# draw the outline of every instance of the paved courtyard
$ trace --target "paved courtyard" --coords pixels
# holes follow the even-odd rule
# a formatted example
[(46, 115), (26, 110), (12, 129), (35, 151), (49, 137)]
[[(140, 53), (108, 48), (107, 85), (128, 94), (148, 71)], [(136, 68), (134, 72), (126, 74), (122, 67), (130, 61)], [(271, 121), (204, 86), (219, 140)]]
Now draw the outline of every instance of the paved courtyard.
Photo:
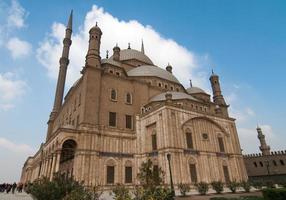
[(24, 193), (18, 193), (12, 194), (0, 193), (0, 200), (32, 200), (32, 198), (28, 195)]

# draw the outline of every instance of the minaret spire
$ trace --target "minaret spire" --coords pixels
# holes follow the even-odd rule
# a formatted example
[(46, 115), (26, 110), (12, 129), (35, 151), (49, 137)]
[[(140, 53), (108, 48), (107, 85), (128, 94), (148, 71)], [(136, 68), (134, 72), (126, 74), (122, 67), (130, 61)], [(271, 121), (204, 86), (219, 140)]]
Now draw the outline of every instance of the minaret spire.
[(59, 110), (62, 105), (65, 84), (66, 78), (67, 69), (69, 62), (69, 53), (70, 47), (72, 43), (71, 39), (72, 31), (72, 23), (73, 11), (71, 11), (67, 25), (65, 33), (65, 37), (63, 40), (63, 46), (62, 55), (59, 61), (60, 64), (58, 77), (56, 90), (54, 102), (53, 109), (50, 115), (50, 117), (48, 123), (48, 127), (47, 140), (49, 139), (52, 133), (54, 120)]
[(72, 30), (73, 14), (73, 10), (72, 9), (69, 17), (68, 23), (66, 28)]
[(144, 55), (145, 54), (144, 45), (143, 39), (142, 40), (141, 47), (141, 51)]

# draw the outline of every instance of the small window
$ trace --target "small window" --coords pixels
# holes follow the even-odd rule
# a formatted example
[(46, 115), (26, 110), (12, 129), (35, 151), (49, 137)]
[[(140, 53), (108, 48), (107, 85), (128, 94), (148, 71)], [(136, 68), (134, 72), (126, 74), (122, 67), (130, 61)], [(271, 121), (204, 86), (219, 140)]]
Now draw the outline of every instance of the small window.
[(218, 137), (219, 148), (220, 152), (225, 152), (224, 144), (223, 139), (222, 137)]
[(126, 96), (126, 103), (128, 104), (132, 104), (132, 97), (130, 93), (127, 93)]
[(283, 160), (280, 160), (280, 164), (284, 166), (285, 164)]
[(170, 87), (172, 91), (174, 90), (173, 86)]
[(169, 88), (167, 87), (169, 86), (165, 85), (165, 89)]
[(120, 76), (120, 73), (118, 72), (115, 73), (117, 74), (115, 75)]
[(108, 71), (112, 74), (114, 73), (113, 70)]
[(114, 166), (107, 166), (107, 184), (114, 184), (114, 177), (115, 173)]
[(125, 183), (132, 183), (132, 167), (127, 167), (126, 165), (125, 170)]
[(132, 116), (131, 115), (127, 115), (125, 116), (126, 120), (126, 128), (128, 129), (132, 129)]
[(163, 85), (160, 83), (158, 83), (158, 86), (161, 87)]
[(176, 88), (176, 91), (179, 92), (179, 88)]
[(111, 92), (111, 97), (110, 95), (111, 99), (112, 100), (116, 100), (117, 98), (117, 94), (115, 89), (112, 89)]
[(255, 162), (253, 163), (255, 167), (257, 167), (257, 163)]
[(193, 149), (193, 144), (192, 133), (191, 132), (187, 132), (186, 134), (187, 148), (189, 149)]
[(273, 161), (273, 165), (276, 166), (277, 166), (277, 163), (274, 159)]
[(157, 150), (157, 139), (156, 134), (154, 134), (150, 137), (152, 137), (152, 149), (153, 151)]
[(261, 167), (263, 167), (263, 163), (260, 161), (259, 163)]
[(114, 112), (109, 112), (109, 126), (116, 127), (116, 113)]

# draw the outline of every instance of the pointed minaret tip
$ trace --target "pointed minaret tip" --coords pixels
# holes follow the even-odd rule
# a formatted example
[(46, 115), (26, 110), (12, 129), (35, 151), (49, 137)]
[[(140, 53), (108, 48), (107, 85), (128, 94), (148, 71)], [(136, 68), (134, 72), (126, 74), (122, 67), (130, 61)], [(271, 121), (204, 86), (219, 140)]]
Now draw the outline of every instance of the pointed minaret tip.
[(142, 38), (141, 51), (144, 55), (145, 54), (144, 45), (143, 39)]
[(67, 30), (68, 29), (72, 30), (72, 26), (73, 16), (73, 10), (71, 10), (71, 11), (68, 22), (67, 26)]

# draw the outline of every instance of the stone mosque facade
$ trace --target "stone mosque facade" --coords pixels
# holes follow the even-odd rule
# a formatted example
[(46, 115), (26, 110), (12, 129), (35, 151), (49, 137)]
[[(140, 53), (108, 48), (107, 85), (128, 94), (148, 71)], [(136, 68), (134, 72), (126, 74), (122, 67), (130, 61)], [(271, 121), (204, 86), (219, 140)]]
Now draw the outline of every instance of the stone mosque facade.
[(64, 38), (62, 55), (59, 61), (60, 65), (53, 109), (49, 117), (46, 141), (40, 147), (34, 156), (28, 157), (22, 169), (21, 182), (25, 183), (33, 181), (44, 176), (52, 179), (54, 172), (61, 172), (73, 177), (79, 181), (84, 181), (86, 186), (99, 185), (105, 188), (119, 183), (132, 186), (139, 183), (137, 177), (141, 163), (148, 159), (152, 160), (155, 169), (161, 168), (165, 172), (164, 181), (168, 185), (170, 181), (167, 153), (171, 155), (170, 167), (172, 171), (174, 184), (185, 183), (193, 184), (200, 181), (209, 182), (214, 181), (247, 180), (247, 174), (244, 163), (236, 127), (235, 120), (228, 115), (228, 108), (221, 91), (218, 75), (211, 73), (210, 80), (213, 93), (213, 98), (203, 90), (197, 87), (185, 88), (172, 73), (172, 66), (168, 65), (165, 70), (156, 66), (145, 53), (143, 43), (140, 51), (131, 48), (121, 49), (116, 45), (113, 49), (113, 55), (104, 59), (100, 58), (101, 29), (96, 25), (89, 30), (89, 44), (85, 64), (81, 72), (81, 77), (77, 80), (64, 97), (64, 91), (66, 75), (68, 69), (72, 30), (72, 13), (71, 13)]

